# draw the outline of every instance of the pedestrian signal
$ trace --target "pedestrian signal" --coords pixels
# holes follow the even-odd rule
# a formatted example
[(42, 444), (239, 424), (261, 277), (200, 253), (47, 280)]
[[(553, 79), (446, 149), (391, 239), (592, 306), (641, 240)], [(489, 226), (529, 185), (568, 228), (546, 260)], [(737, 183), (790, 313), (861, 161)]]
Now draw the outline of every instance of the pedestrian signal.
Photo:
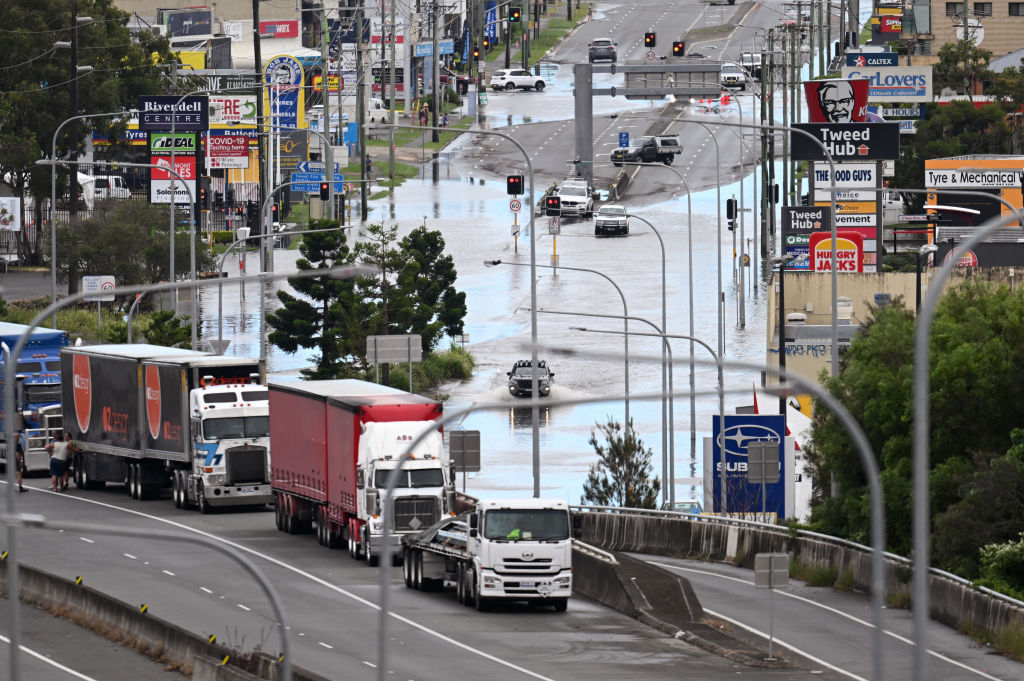
[(523, 193), (524, 179), (523, 175), (509, 175), (507, 178), (507, 194), (515, 196), (522, 195)]
[(561, 206), (560, 197), (556, 196), (548, 196), (545, 200), (545, 211), (547, 216), (559, 216), (561, 212)]
[(321, 182), (319, 185), (319, 194), (320, 200), (325, 201), (329, 200), (329, 184), (326, 182)]

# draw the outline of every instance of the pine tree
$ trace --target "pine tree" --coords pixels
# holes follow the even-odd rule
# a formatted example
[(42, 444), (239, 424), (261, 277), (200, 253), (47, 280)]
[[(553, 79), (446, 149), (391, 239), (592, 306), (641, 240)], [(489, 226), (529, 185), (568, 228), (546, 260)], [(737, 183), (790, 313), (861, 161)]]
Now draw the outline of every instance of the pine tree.
[(582, 504), (589, 505), (653, 509), (657, 507), (657, 498), (661, 490), (661, 481), (657, 478), (652, 478), (652, 450), (646, 449), (633, 428), (632, 419), (625, 431), (620, 423), (609, 417), (608, 424), (596, 424), (598, 429), (603, 433), (606, 444), (598, 441), (596, 433), (592, 431), (589, 443), (595, 449), (599, 460), (592, 465), (583, 489)]
[[(340, 378), (350, 375), (365, 364), (365, 329), (366, 307), (355, 280), (339, 280), (326, 276), (288, 279), (290, 284), (301, 298), (282, 290), (277, 293), (283, 307), (267, 316), (267, 323), (274, 329), (269, 335), (269, 341), (288, 353), (294, 353), (300, 348), (318, 348), (319, 354), (314, 356), (315, 368), (302, 370), (304, 377), (312, 379)], [(352, 264), (354, 259), (343, 230), (311, 233), (303, 236), (297, 268), (301, 271), (330, 268), (335, 266)], [(336, 221), (311, 221), (309, 230), (325, 229), (338, 226)]]

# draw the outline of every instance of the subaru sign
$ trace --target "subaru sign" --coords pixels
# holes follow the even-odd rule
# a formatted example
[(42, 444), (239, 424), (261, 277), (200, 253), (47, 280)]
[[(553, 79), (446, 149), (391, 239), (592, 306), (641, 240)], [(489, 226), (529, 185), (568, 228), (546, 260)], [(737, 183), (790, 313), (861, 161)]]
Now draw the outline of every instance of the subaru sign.
[[(704, 467), (706, 476), (710, 474), (714, 498), (716, 502), (715, 510), (719, 512), (749, 514), (762, 513), (762, 484), (747, 483), (748, 463), (748, 445), (755, 443), (776, 445), (782, 474), (778, 482), (764, 484), (764, 510), (768, 513), (775, 513), (779, 519), (787, 517), (787, 506), (793, 506), (792, 502), (787, 504), (787, 481), (792, 481), (793, 475), (792, 465), (787, 465), (785, 454), (785, 425), (782, 415), (760, 414), (728, 414), (723, 417), (719, 415), (714, 415), (712, 446), (711, 450), (712, 462)], [(717, 508), (721, 495), (721, 473), (723, 452), (726, 470), (727, 499), (728, 509)]]

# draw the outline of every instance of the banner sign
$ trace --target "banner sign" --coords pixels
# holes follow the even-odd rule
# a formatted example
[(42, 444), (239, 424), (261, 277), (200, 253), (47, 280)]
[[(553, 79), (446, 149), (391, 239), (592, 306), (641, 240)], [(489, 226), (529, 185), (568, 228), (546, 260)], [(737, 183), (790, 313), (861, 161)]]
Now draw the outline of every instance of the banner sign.
[(266, 38), (295, 38), (299, 37), (298, 20), (271, 20), (269, 21), (260, 21), (260, 36)]
[(20, 231), (21, 227), (21, 197), (0, 197), (0, 230), (11, 231)]
[(782, 232), (785, 236), (785, 254), (793, 258), (786, 266), (786, 270), (810, 270), (809, 244), (810, 235), (815, 232), (830, 228), (831, 222), (831, 209), (828, 205), (824, 207), (796, 206), (782, 207)]
[(172, 127), (172, 116), (175, 131), (200, 131), (208, 128), (208, 97), (199, 95), (180, 97), (173, 95), (155, 95), (138, 97), (139, 119), (139, 129), (147, 131), (169, 131)]
[(302, 107), (303, 70), (301, 63), (290, 55), (278, 55), (268, 61), (264, 70), (264, 80), (267, 85), (267, 111), (271, 114), (274, 125), (287, 128), (297, 128)]
[(931, 102), (933, 97), (932, 93), (933, 75), (931, 66), (912, 67), (908, 66), (893, 67), (842, 67), (842, 76), (846, 79), (858, 79), (867, 78), (869, 82), (869, 101), (888, 102)]
[[(895, 123), (795, 123), (792, 127), (805, 131), (821, 142), (831, 155), (833, 161), (895, 159), (899, 157), (899, 125)], [(804, 135), (791, 133), (792, 159), (803, 161), (826, 161), (827, 159), (821, 145), (813, 142)]]
[(881, 17), (880, 26), (880, 31), (883, 33), (901, 33), (902, 29), (902, 15), (896, 16), (887, 15)]
[(808, 111), (808, 121), (818, 123), (839, 123), (862, 122), (866, 120), (868, 96), (868, 81), (862, 79), (858, 80), (823, 80), (807, 81), (803, 82)]
[(932, 188), (1002, 188), (1013, 187), (1018, 188), (1024, 185), (1024, 169), (1019, 170), (1009, 169), (975, 170), (943, 169), (925, 169), (925, 187)]
[(207, 165), (208, 169), (239, 168), (249, 168), (249, 136), (242, 134), (234, 134), (230, 131), (219, 131), (215, 130), (210, 132), (206, 139)]
[[(836, 249), (836, 271), (840, 273), (847, 272), (863, 272), (863, 238), (861, 234), (851, 231), (842, 230), (837, 232)], [(831, 232), (817, 232), (810, 235), (811, 270), (817, 272), (832, 272), (831, 254), (832, 248)]]
[(243, 125), (255, 127), (257, 122), (256, 112), (257, 106), (257, 100), (255, 95), (237, 95), (231, 96), (209, 95), (209, 122), (211, 127), (222, 125)]
[(879, 66), (898, 66), (898, 53), (890, 52), (864, 53), (846, 52), (846, 66), (852, 67)]

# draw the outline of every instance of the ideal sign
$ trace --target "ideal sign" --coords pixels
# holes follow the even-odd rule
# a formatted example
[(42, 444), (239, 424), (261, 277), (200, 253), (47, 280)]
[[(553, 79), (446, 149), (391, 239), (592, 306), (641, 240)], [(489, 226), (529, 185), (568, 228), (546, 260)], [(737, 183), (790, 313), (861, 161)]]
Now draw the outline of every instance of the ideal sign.
[(842, 75), (844, 79), (869, 79), (869, 101), (878, 102), (930, 102), (932, 98), (932, 85), (933, 79), (931, 66), (914, 67), (905, 66), (896, 68), (888, 67), (842, 67)]
[(831, 156), (833, 161), (894, 159), (899, 157), (899, 125), (895, 123), (795, 123), (792, 127), (806, 132), (822, 144), (814, 143), (804, 135), (791, 133), (792, 159), (803, 161), (824, 161), (828, 160), (822, 146)]
[[(836, 272), (863, 272), (863, 237), (858, 232), (838, 231), (836, 245)], [(832, 272), (832, 241), (830, 232), (818, 232), (811, 235), (809, 246), (810, 250), (811, 270), (817, 272)]]

